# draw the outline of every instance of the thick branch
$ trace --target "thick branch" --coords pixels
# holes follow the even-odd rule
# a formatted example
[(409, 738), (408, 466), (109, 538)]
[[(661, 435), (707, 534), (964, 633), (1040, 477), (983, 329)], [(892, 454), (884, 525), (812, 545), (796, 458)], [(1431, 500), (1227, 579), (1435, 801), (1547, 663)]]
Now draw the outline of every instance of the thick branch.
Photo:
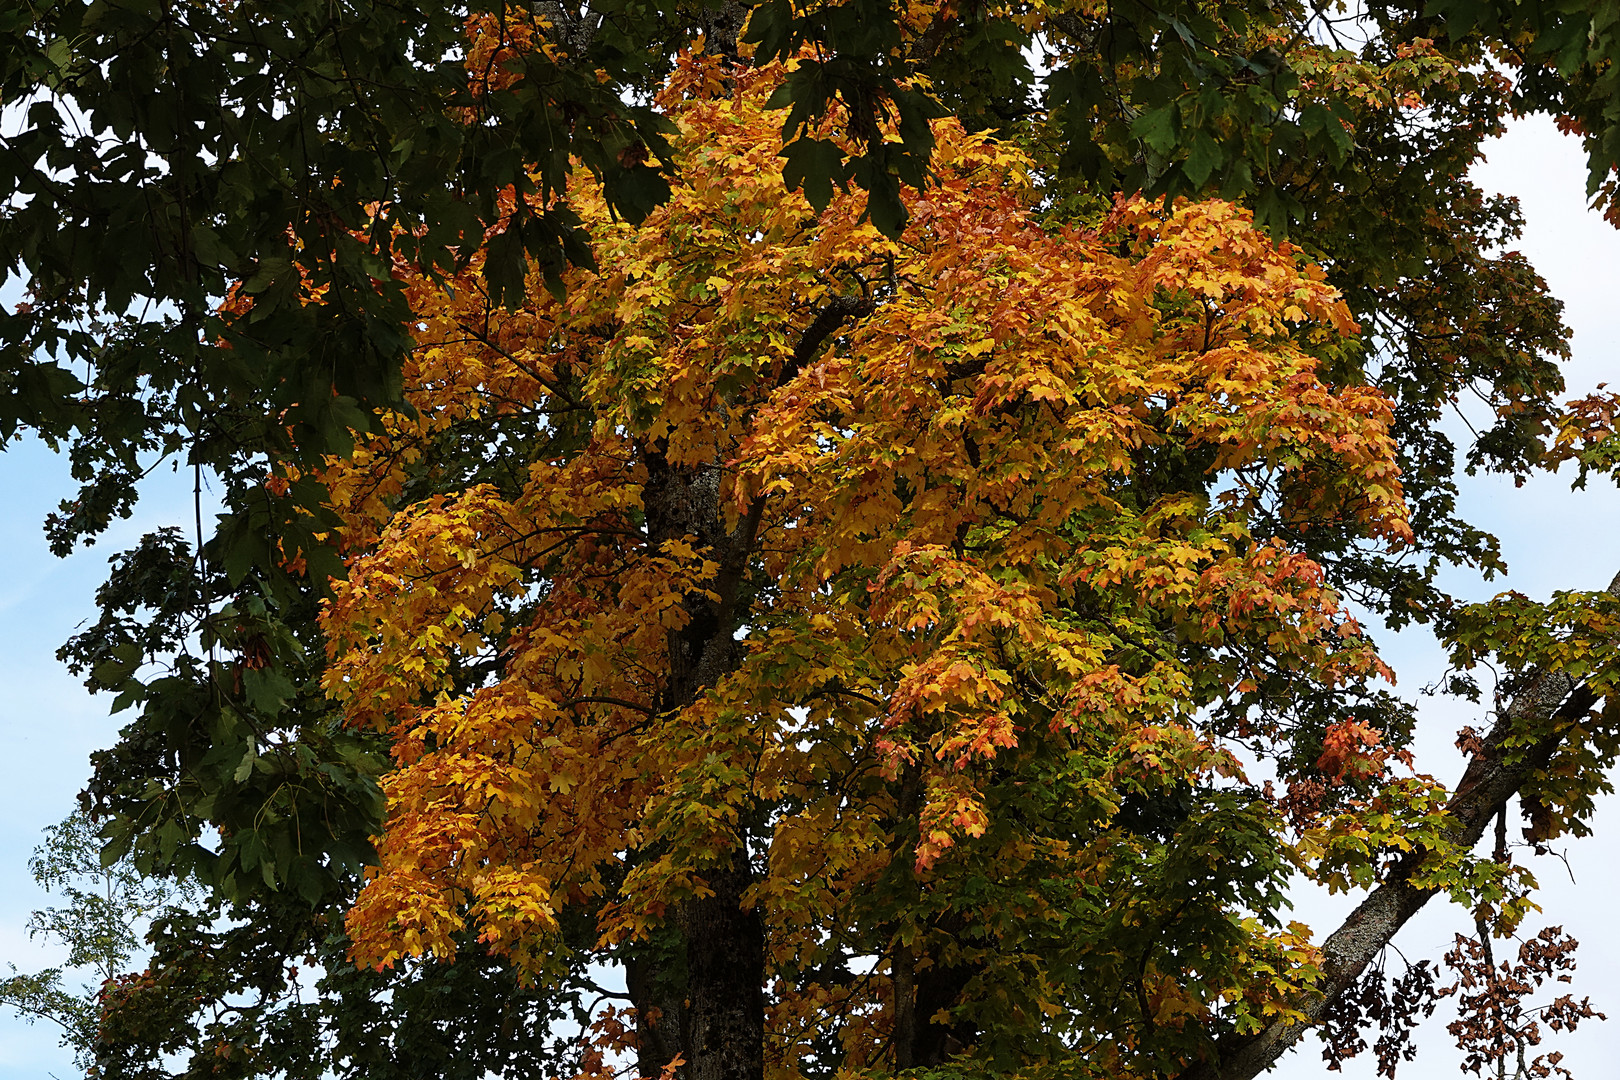
[(829, 300), (817, 313), (796, 344), (789, 364), (785, 366), (778, 379), (779, 385), (785, 385), (812, 359), (823, 344), (850, 318), (868, 315), (875, 309), (874, 302), (866, 297), (840, 296)]
[[(1399, 861), (1390, 874), (1323, 943), (1323, 977), (1310, 999), (1297, 1003), (1304, 1015), (1304, 1020), (1279, 1019), (1255, 1034), (1218, 1040), (1213, 1057), (1184, 1071), (1178, 1080), (1250, 1080), (1271, 1067), (1310, 1027), (1320, 1022), (1340, 995), (1351, 986), (1406, 922), (1426, 904), (1435, 891), (1412, 886), (1411, 881), (1430, 853), (1420, 848)], [(1475, 845), (1512, 796), (1538, 771), (1546, 767), (1563, 742), (1569, 723), (1584, 718), (1597, 703), (1597, 695), (1559, 671), (1538, 671), (1504, 711), (1470, 761), (1446, 808), (1456, 825), (1452, 838), (1466, 849)], [(1505, 744), (1514, 733), (1545, 725), (1549, 732), (1538, 743), (1512, 751)], [(1620, 578), (1618, 574), (1607, 591), (1620, 596)]]
[(615, 697), (594, 695), (575, 698), (561, 703), (558, 708), (567, 708), (584, 704), (605, 704), (641, 713), (648, 716), (656, 715), (655, 710), (649, 706)]
[(552, 0), (538, 0), (532, 6), (534, 13), (547, 21), (551, 27), (550, 37), (559, 44), (574, 58), (583, 57), (589, 49), (600, 26), (600, 17), (587, 8), (582, 14), (577, 6), (566, 5)]

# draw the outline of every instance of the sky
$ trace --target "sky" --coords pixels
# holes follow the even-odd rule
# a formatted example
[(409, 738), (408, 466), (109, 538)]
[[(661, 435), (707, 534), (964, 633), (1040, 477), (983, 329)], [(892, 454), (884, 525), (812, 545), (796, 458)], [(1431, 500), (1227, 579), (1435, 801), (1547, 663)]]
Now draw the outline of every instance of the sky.
[[(25, 862), (44, 828), (68, 814), (88, 772), (88, 754), (115, 739), (119, 720), (106, 714), (106, 699), (91, 698), (55, 658), (55, 651), (94, 610), (93, 597), (111, 555), (157, 525), (191, 520), (189, 478), (157, 473), (133, 520), (119, 523), (98, 545), (61, 561), (48, 553), (39, 523), (72, 486), (65, 463), (36, 441), (24, 441), (0, 455), (0, 702), (0, 960), (31, 972), (57, 961), (58, 955), (26, 935), (28, 913), (50, 901), (29, 878)], [(1528, 223), (1521, 249), (1566, 304), (1566, 319), (1574, 330), (1574, 356), (1566, 371), (1572, 397), (1611, 377), (1620, 385), (1620, 234), (1584, 207), (1584, 160), (1577, 143), (1559, 135), (1548, 120), (1517, 123), (1474, 173), (1484, 188), (1519, 197)], [(1462, 514), (1500, 536), (1511, 573), (1502, 581), (1455, 573), (1446, 582), (1463, 598), (1483, 600), (1508, 587), (1539, 598), (1557, 589), (1601, 589), (1620, 568), (1620, 493), (1601, 479), (1584, 492), (1571, 492), (1567, 477), (1540, 477), (1521, 488), (1494, 478), (1464, 480)], [(1600, 804), (1591, 838), (1563, 843), (1560, 858), (1532, 860), (1546, 914), (1527, 919), (1525, 931), (1558, 924), (1582, 942), (1575, 983), (1558, 991), (1589, 995), (1616, 1019), (1551, 1039), (1543, 1048), (1562, 1050), (1579, 1080), (1604, 1080), (1620, 1057), (1620, 942), (1610, 905), (1620, 890), (1620, 799)], [(1424, 770), (1454, 781), (1463, 764), (1451, 741), (1459, 726), (1488, 726), (1478, 707), (1416, 695), (1445, 670), (1440, 651), (1419, 630), (1383, 637), (1386, 655), (1400, 676), (1397, 691), (1421, 702), (1418, 755)], [(50, 1025), (28, 1026), (6, 1011), (0, 1018), (0, 1080), (75, 1076), (71, 1060)], [(1456, 932), (1469, 930), (1468, 913), (1435, 900), (1395, 940), (1405, 957), (1438, 959)], [(1449, 1017), (1442, 1011), (1421, 1031), (1419, 1057), (1400, 1074), (1409, 1078), (1453, 1075), (1459, 1056), (1443, 1028)], [(1299, 895), (1295, 915), (1325, 935), (1353, 905), (1345, 897)], [(1325, 1076), (1318, 1043), (1310, 1035), (1273, 1075), (1288, 1080)], [(1374, 1063), (1369, 1055), (1346, 1064), (1344, 1077), (1372, 1080)]]
[[(92, 697), (55, 657), (55, 650), (94, 614), (94, 593), (105, 573), (107, 558), (158, 525), (188, 519), (191, 503), (189, 486), (178, 477), (156, 475), (134, 520), (118, 523), (101, 542), (62, 561), (49, 554), (40, 526), (45, 516), (73, 486), (64, 461), (32, 439), (0, 453), (0, 611), (0, 966), (8, 962), (27, 972), (57, 963), (60, 953), (29, 940), (25, 928), (30, 912), (52, 901), (34, 885), (25, 865), (44, 828), (69, 815), (89, 773), (88, 754), (114, 741), (119, 719), (108, 715), (108, 697)], [(0, 1080), (40, 1080), (52, 1074), (65, 1080), (76, 1075), (69, 1052), (57, 1045), (57, 1030), (50, 1024), (25, 1026), (8, 1010), (0, 1010)]]

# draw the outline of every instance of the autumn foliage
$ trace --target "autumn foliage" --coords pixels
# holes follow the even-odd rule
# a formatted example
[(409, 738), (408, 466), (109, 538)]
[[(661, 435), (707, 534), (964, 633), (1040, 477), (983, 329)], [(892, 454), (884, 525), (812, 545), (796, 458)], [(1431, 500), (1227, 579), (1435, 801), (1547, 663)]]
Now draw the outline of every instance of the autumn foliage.
[[(1536, 1040), (1597, 1012), (1549, 995), (1574, 945), (1552, 930), (1510, 959), (1534, 904), (1528, 851), (1586, 832), (1620, 754), (1620, 589), (1464, 602), (1452, 573), (1506, 574), (1502, 548), (1458, 500), (1461, 471), (1527, 476), (1569, 464), (1579, 485), (1620, 468), (1620, 395), (1564, 403), (1562, 306), (1520, 251), (1519, 206), (1478, 187), (1469, 170), (1514, 116), (1549, 115), (1584, 146), (1595, 203), (1614, 214), (1620, 147), (1620, 24), (1612, 0), (1399, 0), (1346, 11), (1296, 0), (961, 4), (938, 0), (602, 0), (425, 4), (51, 0), (0, 18), (1, 186), (0, 437), (30, 429), (70, 456), (75, 486), (46, 525), (57, 554), (107, 537), (151, 474), (183, 469), (194, 495), (182, 514), (113, 557), (90, 619), (57, 654), (121, 719), (80, 794), (109, 868), (201, 889), (201, 902), (152, 917), (149, 970), (109, 985), (79, 1035), (104, 1080), (549, 1080), (631, 1074), (675, 1080), (857, 1080), (860, 1076), (1254, 1080), (1314, 1030), (1334, 1063), (1371, 1045), (1384, 1072), (1410, 1057), (1414, 1023), (1448, 995), (1467, 1064), (1554, 1070)], [(1420, 770), (1416, 699), (1393, 692), (1370, 633), (1427, 629), (1452, 661), (1439, 688), (1474, 704), (1456, 745), (1468, 762), (1451, 787)], [(1437, 897), (1475, 934), (1436, 965), (1388, 946)], [(1315, 884), (1357, 900), (1338, 928), (1289, 923), (1289, 897)], [(36, 1007), (47, 978), (13, 986)]]
[(561, 298), (534, 283), (518, 311), (490, 303), (473, 253), (455, 278), (408, 277), (419, 342), (405, 369), (411, 407), (322, 474), (341, 516), (350, 569), (322, 618), (331, 647), (326, 686), (352, 722), (388, 732), (394, 752), (380, 862), (348, 920), (357, 958), (370, 965), (450, 950), (463, 926), (544, 981), (568, 964), (623, 963), (636, 1007), (642, 1070), (657, 1073), (703, 1013), (705, 918), (749, 936), (763, 1002), (766, 1068), (775, 1077), (828, 1061), (855, 1069), (936, 1062), (962, 1048), (1031, 1062), (1079, 1045), (1086, 1075), (1145, 1075), (1198, 1058), (1208, 1024), (1252, 1031), (1314, 980), (1315, 954), (1302, 928), (1277, 922), (1279, 889), (1308, 854), (1286, 839), (1277, 802), (1245, 778), (1247, 754), (1314, 759), (1333, 779), (1375, 784), (1387, 774), (1375, 731), (1320, 727), (1264, 705), (1281, 685), (1352, 694), (1386, 672), (1314, 562), (1286, 538), (1328, 528), (1396, 548), (1409, 539), (1385, 399), (1372, 387), (1326, 383), (1321, 361), (1354, 347), (1355, 325), (1320, 271), (1219, 200), (1162, 208), (1133, 198), (1078, 224), (1045, 219), (1030, 160), (1015, 147), (936, 121), (938, 182), (909, 198), (907, 231), (891, 242), (864, 220), (858, 192), (817, 213), (781, 180), (780, 115), (766, 106), (782, 70), (729, 70), (704, 57), (688, 60), (664, 91), (680, 185), (639, 229), (616, 220), (583, 174), (568, 193), (592, 234), (598, 269), (569, 272)]

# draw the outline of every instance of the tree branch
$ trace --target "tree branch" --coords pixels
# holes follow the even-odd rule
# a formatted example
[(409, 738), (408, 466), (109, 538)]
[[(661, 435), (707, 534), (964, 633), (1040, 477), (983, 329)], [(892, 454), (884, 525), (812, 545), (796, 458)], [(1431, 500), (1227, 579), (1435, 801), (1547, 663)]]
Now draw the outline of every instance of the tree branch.
[[(1256, 1034), (1217, 1039), (1214, 1056), (1182, 1072), (1177, 1080), (1250, 1080), (1271, 1067), (1309, 1028), (1320, 1022), (1340, 995), (1358, 979), (1366, 967), (1435, 893), (1412, 885), (1411, 880), (1429, 855), (1427, 849), (1418, 849), (1401, 858), (1390, 874), (1323, 943), (1323, 978), (1308, 999), (1296, 1003), (1304, 1014), (1303, 1020), (1278, 1019)], [(1564, 741), (1567, 724), (1587, 716), (1599, 697), (1584, 684), (1577, 684), (1561, 671), (1537, 671), (1501, 715), (1469, 763), (1446, 808), (1457, 824), (1453, 837), (1464, 848), (1473, 848), (1509, 800), (1535, 773), (1545, 767)], [(1553, 720), (1551, 732), (1510, 759), (1509, 738), (1529, 725)], [(1619, 574), (1607, 587), (1610, 595), (1620, 595)]]
[(533, 12), (550, 24), (549, 37), (566, 50), (572, 60), (577, 60), (585, 55), (593, 42), (600, 25), (600, 17), (587, 7), (583, 14), (574, 6), (565, 5), (554, 0), (539, 0), (531, 5)]
[(830, 300), (820, 309), (801, 335), (794, 349), (790, 363), (785, 366), (778, 379), (778, 385), (785, 385), (813, 358), (821, 346), (851, 317), (861, 317), (871, 313), (876, 305), (869, 297), (841, 296)]
[(603, 704), (617, 707), (641, 713), (650, 716), (656, 716), (656, 711), (651, 707), (624, 699), (615, 697), (598, 695), (592, 695), (574, 698), (559, 704), (558, 708), (563, 709), (585, 704)]

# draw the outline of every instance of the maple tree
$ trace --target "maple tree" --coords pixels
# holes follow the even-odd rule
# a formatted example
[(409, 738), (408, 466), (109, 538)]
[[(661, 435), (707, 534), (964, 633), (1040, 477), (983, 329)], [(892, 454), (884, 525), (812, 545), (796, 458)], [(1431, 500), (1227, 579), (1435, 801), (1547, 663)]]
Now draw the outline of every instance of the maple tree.
[[(412, 1045), (471, 1050), (437, 1019), (410, 1031), (409, 1003), (455, 996), (491, 1037), (464, 1067), (542, 1068), (541, 1019), (593, 997), (576, 960), (623, 964), (649, 1076), (679, 1051), (698, 1072), (928, 1065), (968, 1048), (1001, 1064), (1096, 1045), (1095, 1067), (1164, 1072), (1211, 1055), (1251, 1075), (1367, 979), (1366, 942), (1381, 943), (1442, 883), (1508, 928), (1524, 909), (1517, 871), (1465, 851), (1527, 784), (1541, 836), (1579, 824), (1610, 751), (1582, 716), (1605, 688), (1606, 601), (1580, 596), (1459, 613), (1432, 582), (1440, 560), (1500, 568), (1493, 541), (1455, 516), (1452, 445), (1433, 420), (1465, 389), (1494, 407), (1469, 464), (1519, 472), (1564, 455), (1600, 471), (1612, 458), (1603, 398), (1561, 413), (1557, 306), (1522, 259), (1493, 251), (1517, 229), (1516, 210), (1466, 183), (1467, 163), (1512, 109), (1551, 109), (1588, 142), (1598, 182), (1610, 166), (1613, 23), (1601, 6), (1376, 7), (1347, 46), (1330, 12), (1287, 5), (952, 10), (888, 6), (533, 9), (466, 25), (462, 12), (297, 3), (49, 6), (6, 28), (4, 100), (72, 101), (104, 140), (78, 141), (38, 109), (7, 160), (33, 198), (5, 214), (4, 251), (32, 275), (32, 306), (7, 314), (10, 414), (71, 438), (83, 491), (51, 528), (64, 551), (127, 508), (145, 453), (179, 453), (220, 480), (230, 515), (201, 552), (169, 531), (117, 560), (97, 622), (64, 655), (135, 714), (87, 792), (116, 845), (150, 872), (204, 880), (234, 930), (201, 919), (165, 924), (153, 971), (120, 988), (99, 1055), (129, 1076), (165, 1074), (149, 1047), (196, 1046), (189, 1075), (358, 1068)], [(1335, 605), (1349, 595), (1389, 620), (1442, 619), (1466, 662), (1502, 652), (1570, 702), (1510, 712), (1475, 748), (1488, 784), (1392, 779), (1412, 715), (1371, 687), (1377, 659)], [(1377, 932), (1311, 945), (1268, 918), (1295, 856), (1330, 883), (1368, 888)], [(393, 977), (341, 970), (350, 943), (335, 928), (379, 824), (376, 750), (393, 746), (396, 815), (352, 929), (365, 956), (454, 945), (464, 966), (402, 960)], [(727, 113), (724, 70), (639, 106), (697, 29), (719, 54), (767, 66), (811, 44), (816, 59), (754, 72)], [(1233, 205), (1114, 203), (1134, 189), (1247, 198), (1273, 230), (1291, 220), (1298, 251), (1277, 248)], [(1234, 745), (1272, 760), (1289, 785), (1280, 811), (1239, 781)], [(365, 569), (322, 630), (315, 614), (340, 541)], [(328, 961), (330, 997), (307, 1009), (283, 969), (306, 952)], [(333, 640), (347, 719), (323, 699), (320, 660)], [(1039, 42), (1054, 66), (1039, 96), (1020, 46)], [(534, 764), (516, 733), (540, 723), (555, 740)], [(711, 121), (740, 160), (699, 150)], [(615, 1016), (596, 1035), (621, 1047), (633, 1036)], [(158, 298), (159, 321), (130, 318), (138, 297)], [(995, 292), (1022, 275), (1024, 314)], [(233, 277), (252, 304), (214, 306)], [(684, 1053), (723, 1029), (728, 1050)]]
[[(403, 273), (419, 325), (405, 375), (411, 409), (320, 471), (351, 566), (322, 617), (331, 661), (323, 681), (352, 723), (385, 731), (394, 752), (379, 863), (348, 919), (356, 959), (385, 966), (411, 954), (451, 954), (467, 932), (542, 983), (596, 961), (622, 964), (635, 1019), (598, 1018), (596, 1048), (637, 1054), (639, 1073), (721, 1077), (978, 1063), (1099, 1075), (1173, 1075), (1203, 1060), (1252, 1076), (1348, 965), (1278, 915), (1290, 877), (1452, 896), (1509, 931), (1527, 908), (1523, 872), (1472, 850), (1440, 783), (1400, 768), (1408, 718), (1373, 687), (1387, 673), (1298, 537), (1320, 530), (1396, 551), (1411, 544), (1387, 397), (1369, 385), (1324, 383), (1319, 373), (1354, 349), (1349, 311), (1320, 273), (1226, 202), (1185, 203), (1168, 212), (1128, 198), (1083, 225), (1041, 221), (1026, 154), (945, 120), (934, 125), (937, 183), (910, 202), (906, 231), (887, 240), (846, 194), (819, 213), (784, 185), (769, 98), (779, 78), (693, 60), (662, 93), (682, 183), (639, 229), (618, 221), (587, 181), (571, 191), (599, 263), (506, 312), (480, 283), (477, 261), (444, 282)], [(1286, 797), (1247, 781), (1244, 757), (1274, 761)], [(1596, 769), (1546, 797), (1572, 819)], [(288, 464), (270, 486), (303, 478)]]

